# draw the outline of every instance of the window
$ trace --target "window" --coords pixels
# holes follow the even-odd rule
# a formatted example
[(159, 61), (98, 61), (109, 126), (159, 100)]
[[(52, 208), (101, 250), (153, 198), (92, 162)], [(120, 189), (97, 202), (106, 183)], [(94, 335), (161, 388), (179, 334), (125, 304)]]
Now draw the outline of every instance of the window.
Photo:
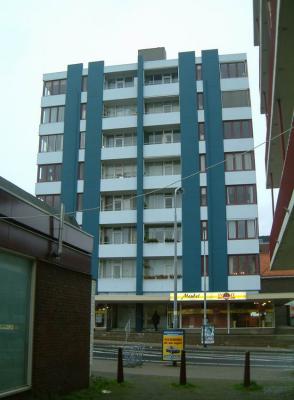
[(116, 117), (123, 116), (136, 115), (137, 111), (136, 105), (134, 104), (114, 105), (110, 105), (104, 104), (104, 108), (103, 117)]
[(77, 196), (76, 207), (76, 211), (81, 211), (83, 208), (83, 193), (78, 193)]
[(197, 81), (202, 80), (202, 64), (196, 64), (196, 79)]
[(154, 176), (173, 175), (179, 175), (181, 172), (181, 168), (180, 161), (178, 160), (173, 160), (167, 161), (169, 160), (165, 161), (147, 162), (145, 164), (145, 171), (144, 175), (147, 176)]
[(201, 239), (202, 240), (208, 240), (208, 221), (206, 220), (202, 220), (201, 223), (200, 231)]
[(207, 187), (200, 187), (200, 206), (207, 206)]
[(32, 361), (29, 349), (32, 343), (30, 339), (32, 335), (32, 322), (31, 307), (33, 299), (32, 295), (33, 285), (32, 278), (33, 264), (34, 260), (29, 259), (13, 254), (7, 252), (1, 251), (0, 256), (0, 282), (1, 304), (0, 312), (1, 334), (1, 347), (0, 368), (1, 372), (0, 389), (0, 396), (7, 392), (12, 392), (18, 389), (27, 387), (30, 383), (31, 375), (28, 365)]
[(204, 108), (204, 102), (203, 93), (201, 92), (202, 93), (197, 93), (197, 109), (199, 110), (203, 110)]
[(110, 134), (104, 134), (103, 137), (103, 146), (106, 147), (120, 147), (135, 146), (136, 144), (136, 137), (135, 133), (122, 133), (120, 134), (114, 134), (116, 135)]
[(37, 181), (40, 182), (47, 182), (60, 181), (61, 179), (61, 164), (49, 164), (45, 165), (39, 165), (38, 170), (38, 176)]
[[(174, 279), (174, 263), (173, 258), (144, 258), (144, 279)], [(178, 258), (177, 263), (177, 277), (180, 278), (182, 277), (182, 262), (181, 258)]]
[(247, 65), (245, 60), (241, 62), (225, 63), (221, 63), (220, 66), (220, 74), (222, 79), (225, 78), (231, 78), (246, 77), (247, 75)]
[(200, 172), (206, 172), (206, 155), (204, 154), (200, 154), (199, 157), (199, 168)]
[(147, 132), (145, 132), (144, 137), (144, 143), (145, 145), (152, 144), (158, 144), (179, 143), (180, 141), (180, 130), (178, 129), (166, 129), (166, 130)]
[[(145, 237), (144, 241), (147, 243), (165, 243), (174, 242), (174, 227), (172, 226), (145, 226)], [(177, 237), (177, 241), (180, 242), (181, 240), (181, 228), (178, 224)]]
[(250, 107), (250, 95), (249, 90), (238, 90), (236, 91), (223, 91), (222, 94), (222, 107), (224, 108), (245, 107)]
[(105, 78), (104, 85), (104, 89), (117, 89), (129, 87), (133, 87), (134, 85), (134, 78), (133, 76), (123, 77), (111, 77), (109, 76)]
[(88, 76), (83, 76), (82, 79), (82, 89), (81, 87), (82, 92), (87, 92), (88, 80)]
[(99, 278), (109, 278), (113, 279), (130, 278), (134, 278), (136, 270), (136, 259), (101, 259), (99, 267)]
[(114, 164), (104, 163), (102, 165), (102, 179), (106, 179), (127, 178), (136, 176), (136, 165), (135, 163), (129, 164), (125, 162), (126, 163), (112, 163)]
[(86, 136), (86, 132), (82, 131), (84, 132), (80, 132), (80, 141), (79, 148), (81, 149), (85, 149), (85, 142)]
[[(172, 193), (153, 193), (155, 194), (146, 195), (145, 197), (145, 201), (144, 205), (145, 209), (154, 209), (173, 208), (174, 206), (174, 194)], [(181, 207), (181, 194), (177, 193), (176, 205), (178, 209), (179, 208)]]
[(102, 229), (101, 227), (100, 238), (100, 243), (103, 244), (135, 244), (136, 242), (136, 228), (134, 227), (103, 227)]
[(255, 169), (254, 158), (254, 153), (252, 152), (240, 153), (242, 152), (237, 152), (235, 153), (226, 153), (225, 156), (225, 167), (226, 171), (240, 171), (253, 170)]
[(63, 122), (64, 120), (64, 111), (65, 107), (63, 106), (58, 106), (56, 107), (48, 107), (42, 108), (41, 121), (42, 124), (50, 123)]
[(84, 162), (79, 162), (78, 165), (78, 180), (83, 180), (84, 178)]
[(249, 204), (256, 204), (256, 186), (254, 185), (237, 185), (233, 186), (228, 186), (226, 187), (227, 195), (227, 203), (228, 205)]
[[(203, 256), (201, 256), (201, 275), (202, 277), (205, 276), (204, 272), (204, 268), (206, 271), (206, 276), (209, 276), (209, 256), (207, 255)], [(205, 260), (205, 269), (204, 267), (204, 259)]]
[(175, 100), (173, 101), (160, 102), (150, 103), (145, 103), (145, 112), (146, 114), (157, 113), (161, 113), (178, 112), (179, 110), (179, 100)]
[(81, 120), (85, 120), (86, 118), (86, 103), (82, 103), (84, 104), (81, 104), (80, 111), (80, 118)]
[(243, 138), (248, 138), (253, 136), (252, 131), (252, 121), (250, 120), (236, 120), (232, 121), (225, 121), (223, 122), (224, 134), (224, 138), (226, 139)]
[(136, 209), (136, 200), (135, 195), (110, 195), (108, 196), (102, 196), (101, 199), (101, 210), (104, 211), (115, 211), (128, 210), (132, 210)]
[(198, 123), (198, 131), (199, 139), (200, 141), (205, 140), (205, 124), (201, 122), (202, 123)]
[(229, 274), (232, 275), (254, 275), (259, 274), (259, 266), (258, 255), (254, 254), (247, 254), (245, 255), (234, 255), (228, 256), (229, 266)]
[(145, 85), (167, 84), (178, 82), (178, 72), (176, 71), (172, 72), (159, 73), (151, 74), (149, 73), (145, 75)]
[(48, 204), (49, 206), (54, 208), (58, 210), (60, 209), (60, 195), (58, 194), (54, 194), (56, 195), (38, 195), (38, 199), (39, 199), (44, 202)]
[(253, 239), (257, 237), (257, 233), (256, 220), (235, 220), (231, 221), (227, 221), (228, 240), (241, 239)]
[(41, 135), (39, 139), (39, 152), (51, 152), (62, 151), (63, 147), (63, 135), (59, 134), (61, 135)]
[(43, 96), (58, 95), (67, 93), (66, 92), (66, 80), (64, 79), (61, 80), (45, 81), (44, 80), (43, 92)]

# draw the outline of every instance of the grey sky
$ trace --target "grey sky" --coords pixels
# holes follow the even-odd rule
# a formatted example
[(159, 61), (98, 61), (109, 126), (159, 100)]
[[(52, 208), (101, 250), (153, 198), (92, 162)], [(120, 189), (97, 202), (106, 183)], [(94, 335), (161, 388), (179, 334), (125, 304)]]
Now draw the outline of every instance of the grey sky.
[[(168, 58), (177, 58), (178, 52), (195, 50), (198, 57), (202, 49), (217, 48), (221, 54), (240, 52), (246, 52), (248, 56), (249, 77), (251, 92), (255, 145), (265, 140), (265, 118), (259, 114), (258, 64), (258, 49), (253, 47), (252, 1), (246, 0), (109, 0), (9, 0), (1, 3), (0, 28), (1, 63), (0, 68), (2, 95), (0, 100), (2, 125), (1, 131), (0, 164), (0, 175), (33, 194), (36, 177), (36, 161), (38, 146), (38, 126), (40, 118), (40, 99), (42, 92), (42, 73), (66, 70), (67, 64), (103, 60), (108, 65), (136, 62), (138, 48), (165, 46)], [(264, 145), (256, 151), (256, 160), (260, 226), (260, 234), (268, 234), (272, 221), (270, 192), (265, 190), (264, 153)]]

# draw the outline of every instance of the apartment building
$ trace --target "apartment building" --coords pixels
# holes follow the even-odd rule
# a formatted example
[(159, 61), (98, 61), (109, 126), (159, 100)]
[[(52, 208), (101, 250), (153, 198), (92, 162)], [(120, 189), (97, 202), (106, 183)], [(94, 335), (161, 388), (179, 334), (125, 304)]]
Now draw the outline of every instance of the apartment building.
[[(233, 329), (237, 328), (274, 326), (273, 308), (270, 302), (265, 304), (267, 318), (262, 323), (258, 293), (260, 289), (258, 223), (254, 148), (246, 54), (219, 55), (217, 50), (205, 50), (196, 57), (194, 52), (181, 52), (177, 59), (166, 59), (165, 48), (139, 50), (137, 62), (123, 65), (105, 66), (103, 61), (91, 62), (84, 68), (82, 64), (69, 65), (67, 71), (45, 74), (43, 95), (41, 101), (40, 141), (36, 195), (58, 210), (61, 200), (67, 213), (75, 214), (79, 224), (95, 238), (92, 273), (97, 279), (96, 328), (124, 328), (127, 324), (138, 331), (152, 328), (152, 316), (155, 310), (160, 314), (160, 328), (172, 327), (172, 308), (171, 295), (173, 291), (174, 273), (175, 233), (177, 250), (177, 275), (180, 326), (187, 329), (200, 327), (203, 319), (203, 292), (205, 279), (208, 292), (208, 321), (218, 328)], [(174, 225), (174, 211), (177, 211), (177, 230)], [(204, 262), (207, 266), (207, 276), (204, 277)]]
[[(259, 47), (260, 75), (259, 79), (261, 103), (261, 113), (265, 114), (267, 127), (266, 136), (267, 145), (265, 150), (266, 182), (267, 187), (272, 193), (272, 216), (273, 220), (269, 243), (270, 247), (270, 266), (273, 271), (294, 269), (294, 252), (293, 247), (294, 225), (294, 132), (293, 111), (294, 89), (294, 77), (293, 73), (294, 67), (293, 48), (294, 30), (293, 23), (294, 3), (290, 0), (275, 0), (269, 1), (257, 0), (253, 3), (254, 9), (254, 44)], [(279, 188), (279, 193), (275, 204), (273, 189)]]

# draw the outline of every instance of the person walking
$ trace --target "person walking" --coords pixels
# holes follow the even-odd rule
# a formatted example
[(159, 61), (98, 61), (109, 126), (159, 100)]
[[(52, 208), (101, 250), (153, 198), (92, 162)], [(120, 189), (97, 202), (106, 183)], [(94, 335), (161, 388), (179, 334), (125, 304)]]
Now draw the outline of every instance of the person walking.
[(155, 331), (158, 331), (158, 325), (160, 321), (160, 317), (158, 313), (157, 314), (157, 310), (156, 309), (152, 317), (152, 321), (154, 326)]

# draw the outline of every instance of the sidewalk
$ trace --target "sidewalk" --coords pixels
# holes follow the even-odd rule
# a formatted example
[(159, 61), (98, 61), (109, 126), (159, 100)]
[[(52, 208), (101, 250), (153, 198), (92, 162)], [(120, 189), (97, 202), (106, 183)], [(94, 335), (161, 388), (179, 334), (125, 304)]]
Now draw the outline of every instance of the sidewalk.
[[(244, 368), (236, 366), (229, 367), (227, 366), (205, 366), (187, 365), (187, 379), (194, 379), (225, 380), (241, 382), (243, 378)], [(149, 363), (145, 362), (142, 366), (131, 368), (124, 368), (124, 374), (126, 379), (133, 376), (141, 376), (174, 377), (178, 379), (180, 371), (179, 364), (176, 368), (170, 364), (165, 362), (153, 363)], [(257, 368), (251, 367), (251, 379), (260, 382), (293, 382), (293, 371), (279, 369)], [(95, 376), (100, 376), (115, 379), (117, 368), (117, 360), (101, 360), (93, 359), (92, 374)]]

